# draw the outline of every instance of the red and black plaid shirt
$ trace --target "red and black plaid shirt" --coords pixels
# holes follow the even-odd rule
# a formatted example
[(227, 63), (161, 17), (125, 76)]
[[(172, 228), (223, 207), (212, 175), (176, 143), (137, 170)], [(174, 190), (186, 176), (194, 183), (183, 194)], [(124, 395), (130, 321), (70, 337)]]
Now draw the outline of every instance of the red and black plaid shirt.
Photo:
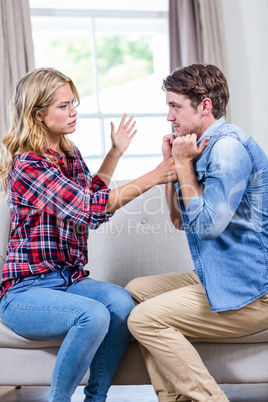
[(88, 271), (83, 271), (83, 266), (88, 262), (87, 249), (88, 229), (97, 229), (100, 224), (108, 220), (112, 214), (107, 214), (106, 210), (109, 190), (103, 181), (96, 175), (91, 175), (79, 151), (75, 147), (74, 154), (65, 151), (68, 167), (67, 169), (60, 154), (51, 150), (46, 150), (58, 159), (59, 167), (51, 162), (44, 156), (33, 153), (23, 153), (15, 158), (13, 168), (10, 173), (8, 184), (8, 202), (11, 212), (11, 234), (7, 252), (7, 259), (3, 269), (2, 280), (0, 287), (0, 297), (23, 277), (54, 271), (64, 266), (68, 266), (73, 269), (72, 280), (77, 281), (88, 275)]

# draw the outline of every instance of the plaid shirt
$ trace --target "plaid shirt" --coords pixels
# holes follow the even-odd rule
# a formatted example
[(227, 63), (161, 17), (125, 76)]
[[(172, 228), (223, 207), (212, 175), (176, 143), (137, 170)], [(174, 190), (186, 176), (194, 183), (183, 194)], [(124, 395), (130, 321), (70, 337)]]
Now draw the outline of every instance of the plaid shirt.
[(3, 269), (2, 280), (0, 287), (0, 297), (23, 277), (54, 271), (64, 266), (68, 266), (73, 269), (72, 280), (77, 281), (88, 275), (89, 271), (83, 271), (83, 267), (88, 261), (87, 251), (88, 229), (97, 229), (100, 224), (108, 220), (113, 215), (106, 213), (109, 190), (103, 181), (96, 175), (91, 175), (79, 151), (75, 147), (74, 154), (65, 151), (68, 167), (67, 169), (60, 154), (49, 149), (45, 150), (57, 158), (59, 166), (51, 162), (44, 156), (34, 153), (23, 153), (16, 157), (8, 180), (8, 201), (11, 212), (11, 234), (7, 252), (7, 259)]

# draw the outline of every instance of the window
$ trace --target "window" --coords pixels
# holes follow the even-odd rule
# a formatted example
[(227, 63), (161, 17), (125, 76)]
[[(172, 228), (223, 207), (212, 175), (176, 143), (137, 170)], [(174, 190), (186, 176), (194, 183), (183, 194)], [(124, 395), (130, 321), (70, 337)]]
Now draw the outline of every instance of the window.
[(33, 35), (35, 49), (36, 67), (54, 67), (72, 78), (78, 89), (82, 101), (78, 109), (78, 122), (76, 131), (70, 138), (79, 148), (92, 173), (97, 170), (110, 147), (110, 120), (117, 126), (123, 113), (135, 116), (138, 132), (126, 153), (121, 159), (115, 173), (115, 180), (132, 179), (152, 169), (162, 160), (161, 152), (162, 136), (171, 131), (166, 119), (165, 95), (161, 88), (163, 79), (169, 72), (168, 33), (168, 0), (162, 0), (113, 0), (112, 5), (110, 0), (78, 0), (74, 1), (50, 0), (30, 0)]

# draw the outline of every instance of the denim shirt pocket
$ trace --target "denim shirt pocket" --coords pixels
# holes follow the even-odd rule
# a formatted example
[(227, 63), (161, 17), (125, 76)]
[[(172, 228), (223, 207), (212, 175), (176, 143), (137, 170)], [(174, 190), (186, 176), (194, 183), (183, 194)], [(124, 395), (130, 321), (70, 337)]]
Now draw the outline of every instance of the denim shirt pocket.
[(207, 173), (206, 165), (201, 159), (200, 163), (197, 162), (194, 167), (195, 171), (196, 178), (199, 184), (199, 185), (203, 183), (204, 183)]
[(204, 182), (207, 172), (208, 168), (209, 158), (210, 152), (212, 147), (208, 145), (207, 147), (199, 157), (195, 160), (194, 164), (194, 168), (196, 176), (197, 181), (200, 183), (200, 182)]

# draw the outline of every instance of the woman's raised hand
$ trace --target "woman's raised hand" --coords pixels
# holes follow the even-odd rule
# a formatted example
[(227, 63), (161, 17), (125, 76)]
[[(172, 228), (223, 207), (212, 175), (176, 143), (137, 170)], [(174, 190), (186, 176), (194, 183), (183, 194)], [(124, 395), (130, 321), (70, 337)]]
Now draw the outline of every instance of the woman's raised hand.
[(120, 157), (125, 152), (137, 131), (138, 130), (134, 129), (136, 122), (137, 121), (133, 121), (133, 116), (131, 116), (126, 122), (127, 114), (124, 114), (119, 125), (119, 127), (117, 131), (115, 131), (115, 126), (113, 122), (111, 122), (111, 132), (112, 148), (114, 148), (120, 153)]

